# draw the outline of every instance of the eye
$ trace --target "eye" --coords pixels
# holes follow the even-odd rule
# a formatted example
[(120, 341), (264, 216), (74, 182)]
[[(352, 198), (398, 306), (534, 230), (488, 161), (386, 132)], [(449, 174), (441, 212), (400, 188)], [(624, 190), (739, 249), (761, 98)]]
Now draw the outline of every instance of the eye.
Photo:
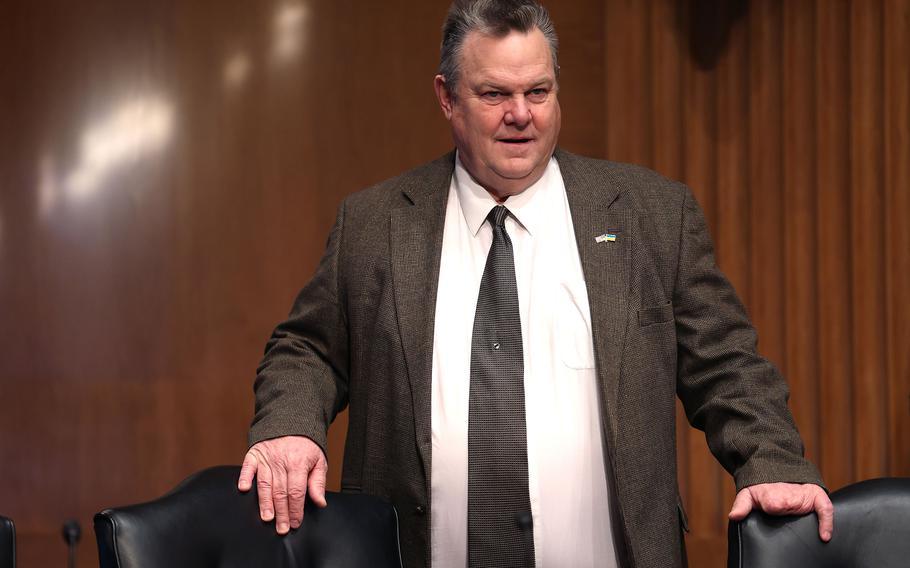
[(486, 91), (481, 94), (481, 98), (487, 101), (494, 102), (501, 100), (503, 96), (503, 93), (498, 91)]
[(526, 93), (526, 98), (532, 102), (538, 103), (543, 102), (548, 98), (549, 90), (545, 88), (536, 88), (531, 90)]

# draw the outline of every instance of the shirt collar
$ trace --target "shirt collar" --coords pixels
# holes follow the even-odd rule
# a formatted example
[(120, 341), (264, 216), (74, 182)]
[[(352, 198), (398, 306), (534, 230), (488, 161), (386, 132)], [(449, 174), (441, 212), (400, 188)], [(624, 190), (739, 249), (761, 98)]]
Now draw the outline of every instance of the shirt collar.
[[(504, 203), (516, 220), (532, 237), (545, 221), (546, 210), (545, 194), (552, 190), (555, 179), (559, 179), (558, 163), (552, 156), (544, 173), (538, 181), (519, 194), (509, 197)], [(455, 167), (453, 181), (467, 227), (475, 237), (483, 224), (489, 212), (498, 202), (481, 186), (473, 178), (464, 167), (456, 151)]]

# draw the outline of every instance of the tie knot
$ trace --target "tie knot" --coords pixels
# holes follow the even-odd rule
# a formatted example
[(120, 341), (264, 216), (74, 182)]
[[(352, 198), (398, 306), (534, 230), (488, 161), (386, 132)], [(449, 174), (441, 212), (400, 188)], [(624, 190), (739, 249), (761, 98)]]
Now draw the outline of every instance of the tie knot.
[(487, 219), (492, 226), (500, 228), (504, 228), (504, 223), (506, 218), (510, 213), (506, 206), (498, 205), (492, 208), (488, 214)]

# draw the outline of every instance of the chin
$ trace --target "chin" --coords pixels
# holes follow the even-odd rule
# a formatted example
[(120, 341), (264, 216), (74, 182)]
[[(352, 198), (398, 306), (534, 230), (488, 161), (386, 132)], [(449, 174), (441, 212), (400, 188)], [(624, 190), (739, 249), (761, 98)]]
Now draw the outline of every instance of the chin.
[(532, 175), (533, 171), (532, 169), (509, 169), (505, 168), (496, 170), (494, 172), (500, 179), (512, 181), (519, 181)]
[(516, 164), (505, 164), (500, 168), (496, 168), (496, 173), (501, 177), (505, 179), (518, 180), (524, 179), (533, 175), (540, 165), (539, 163), (532, 163), (530, 160), (522, 161), (526, 163)]

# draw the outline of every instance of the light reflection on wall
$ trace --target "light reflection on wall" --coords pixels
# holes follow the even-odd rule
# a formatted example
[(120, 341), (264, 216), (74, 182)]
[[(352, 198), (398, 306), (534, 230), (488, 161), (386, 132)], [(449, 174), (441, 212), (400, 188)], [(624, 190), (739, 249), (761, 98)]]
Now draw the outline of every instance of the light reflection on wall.
[(57, 182), (55, 174), (56, 170), (54, 157), (50, 154), (44, 154), (41, 158), (39, 165), (38, 206), (39, 212), (42, 216), (46, 216), (56, 203), (59, 197), (59, 185)]
[[(306, 34), (306, 26), (309, 19), (309, 8), (299, 0), (282, 1), (276, 8), (272, 20), (270, 51), (267, 55), (273, 65), (279, 66), (290, 63), (297, 59), (303, 51)], [(235, 91), (247, 83), (257, 63), (261, 62), (261, 54), (241, 48), (228, 53), (222, 68), (222, 80), (225, 88), (230, 91)]]
[[(80, 148), (79, 161), (66, 178), (64, 186), (69, 196), (83, 198), (97, 191), (108, 176), (119, 167), (128, 162), (141, 159), (162, 149), (171, 137), (174, 121), (172, 105), (166, 99), (156, 96), (143, 96), (126, 101), (96, 123), (90, 126), (83, 136)], [(49, 188), (53, 187), (51, 179)]]
[(273, 24), (272, 49), (272, 58), (275, 63), (286, 63), (296, 58), (302, 50), (306, 23), (308, 15), (307, 7), (303, 4), (298, 2), (288, 2), (279, 6), (275, 13)]
[(252, 67), (251, 59), (247, 53), (243, 51), (238, 51), (226, 60), (223, 70), (223, 79), (226, 87), (233, 88), (238, 88), (245, 82), (249, 75)]

